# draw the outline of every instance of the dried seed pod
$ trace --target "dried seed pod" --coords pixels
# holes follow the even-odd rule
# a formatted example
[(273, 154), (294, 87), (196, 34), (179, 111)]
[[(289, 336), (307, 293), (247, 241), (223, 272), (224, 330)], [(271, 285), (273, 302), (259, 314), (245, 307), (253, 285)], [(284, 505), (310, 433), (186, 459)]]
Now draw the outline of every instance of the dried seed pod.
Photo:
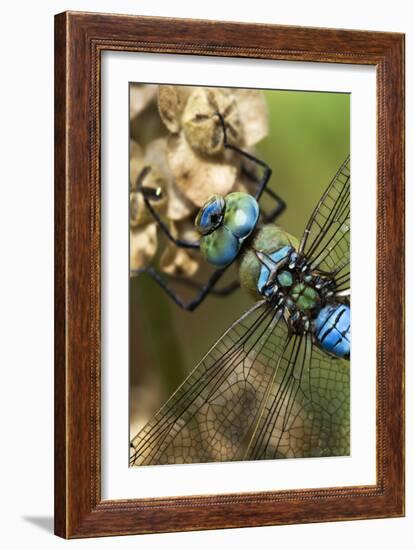
[(165, 273), (176, 276), (192, 277), (197, 271), (199, 267), (199, 262), (193, 258), (186, 250), (177, 248), (174, 244), (168, 243), (160, 259), (160, 269)]
[(153, 101), (156, 101), (157, 96), (157, 92), (158, 86), (150, 84), (141, 84), (133, 83), (130, 87), (130, 119), (131, 119), (143, 112)]
[(145, 227), (141, 227), (138, 229), (130, 230), (130, 270), (137, 270), (145, 266), (153, 257), (157, 248), (157, 223), (151, 223)]
[(145, 165), (137, 177), (136, 190), (130, 193), (130, 227), (137, 227), (149, 223), (155, 219), (145, 203), (143, 196), (143, 192), (145, 192), (153, 208), (157, 213), (162, 214), (166, 213), (168, 199), (167, 190), (167, 182), (162, 173), (156, 167), (149, 165)]
[[(178, 249), (177, 246), (170, 242), (168, 242), (160, 259), (160, 269), (164, 272), (171, 275), (191, 277), (198, 271), (201, 261), (199, 253), (190, 250)], [(199, 236), (195, 230), (193, 225), (189, 220), (178, 224), (171, 224), (170, 227), (171, 232), (176, 238), (180, 238), (189, 241), (196, 242), (199, 240)]]
[(165, 125), (171, 133), (175, 133), (179, 132), (181, 125), (181, 117), (191, 89), (191, 87), (167, 85), (160, 85), (158, 92), (158, 104), (160, 116)]
[(263, 92), (257, 90), (243, 89), (239, 89), (234, 91), (240, 119), (243, 123), (244, 140), (243, 144), (246, 148), (254, 145), (264, 138), (268, 133), (268, 113), (266, 101)]
[(203, 88), (197, 88), (190, 94), (183, 113), (182, 122), (183, 131), (190, 145), (197, 151), (207, 155), (215, 155), (223, 150), (224, 142), (224, 135), (222, 126), (217, 113), (221, 114), (224, 120), (227, 132), (227, 136), (229, 143), (237, 144), (242, 141), (242, 129), (234, 94), (227, 90)]
[(139, 172), (141, 171), (142, 167), (141, 165), (144, 154), (142, 149), (138, 143), (130, 139), (130, 150), (129, 173), (130, 191), (134, 191), (136, 188), (136, 184)]
[(143, 224), (143, 223), (147, 218), (142, 215), (145, 210), (145, 205), (143, 197), (141, 192), (130, 192), (130, 227), (134, 228), (139, 226)]
[(209, 196), (213, 194), (225, 195), (233, 188), (238, 172), (238, 159), (235, 158), (229, 159), (225, 156), (221, 158), (210, 158), (199, 155), (190, 147), (184, 136), (180, 134), (177, 136), (170, 136), (168, 143), (168, 162), (175, 179), (176, 185), (185, 196), (188, 199), (197, 206), (202, 206)]
[[(200, 240), (200, 236), (194, 225), (194, 217), (175, 223), (174, 225), (176, 229), (178, 236), (182, 239), (191, 242), (197, 242)], [(200, 259), (200, 255), (198, 251), (189, 249), (189, 253), (195, 257)]]
[(196, 208), (189, 199), (187, 199), (174, 182), (171, 182), (169, 186), (167, 191), (168, 195), (168, 201), (166, 215), (168, 219), (174, 221), (178, 221), (183, 220), (187, 218), (191, 218), (193, 219), (196, 214)]
[(168, 219), (174, 221), (181, 220), (193, 214), (195, 207), (180, 191), (175, 184), (173, 175), (169, 166), (167, 158), (167, 140), (163, 138), (155, 140), (149, 144), (145, 151), (145, 158), (147, 162), (158, 167), (163, 174), (166, 182), (167, 194), (167, 206), (166, 215)]

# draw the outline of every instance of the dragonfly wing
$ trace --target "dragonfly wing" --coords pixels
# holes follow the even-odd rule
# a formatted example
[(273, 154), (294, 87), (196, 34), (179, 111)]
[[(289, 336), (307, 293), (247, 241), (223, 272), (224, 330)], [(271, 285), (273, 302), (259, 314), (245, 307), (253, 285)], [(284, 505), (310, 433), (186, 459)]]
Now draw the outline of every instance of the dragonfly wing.
[(280, 311), (263, 300), (254, 306), (228, 329), (171, 397), (131, 442), (130, 465), (185, 463), (238, 460), (243, 456), (249, 430), (255, 421), (275, 371), (275, 357), (280, 356), (287, 333), (286, 323)]
[(277, 374), (262, 415), (251, 441), (247, 454), (248, 459), (260, 459), (326, 456), (343, 456), (349, 454), (349, 367), (347, 362), (329, 356), (313, 345), (311, 335), (307, 333), (303, 336), (293, 335), (287, 342), (277, 370)]
[(312, 269), (334, 275), (339, 290), (347, 290), (350, 278), (349, 269), (350, 229), (350, 158), (348, 157), (342, 165), (333, 179), (317, 205), (307, 225), (300, 244), (299, 251), (307, 257)]
[(313, 345), (310, 373), (311, 402), (307, 407), (307, 418), (304, 418), (304, 429), (311, 434), (308, 451), (310, 456), (346, 456), (350, 454), (350, 365), (349, 361), (329, 356), (317, 347)]

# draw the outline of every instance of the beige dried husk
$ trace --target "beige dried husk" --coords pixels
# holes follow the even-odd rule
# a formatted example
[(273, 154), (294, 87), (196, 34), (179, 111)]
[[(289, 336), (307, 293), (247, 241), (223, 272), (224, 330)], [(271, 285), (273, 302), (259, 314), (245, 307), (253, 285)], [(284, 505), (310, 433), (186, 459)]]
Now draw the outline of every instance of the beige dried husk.
[(130, 148), (130, 225), (133, 227), (138, 227), (154, 221), (154, 218), (145, 203), (139, 187), (143, 187), (155, 190), (159, 189), (162, 192), (160, 200), (152, 202), (152, 206), (157, 213), (164, 214), (167, 208), (167, 189), (171, 175), (166, 169), (166, 165), (162, 161), (163, 140), (157, 140), (149, 145), (145, 150), (135, 143)]
[(171, 170), (175, 177), (175, 181), (178, 188), (186, 198), (190, 200), (196, 207), (201, 207), (212, 194), (217, 194), (226, 195), (231, 191), (236, 181), (239, 167), (239, 160), (228, 151), (220, 156), (214, 159), (198, 154), (189, 144), (183, 134), (169, 136), (168, 142), (168, 152), (167, 156)]
[(139, 84), (133, 83), (130, 87), (130, 120), (141, 113), (153, 102), (157, 101), (158, 85), (153, 85)]
[[(201, 261), (199, 252), (188, 249), (179, 248), (172, 242), (168, 241), (160, 259), (159, 266), (162, 271), (170, 275), (191, 277), (198, 271)], [(175, 238), (179, 238), (191, 242), (198, 242), (199, 236), (194, 226), (193, 222), (188, 220), (177, 223), (171, 223), (170, 228), (171, 232)]]
[(177, 186), (186, 198), (199, 208), (214, 193), (225, 195), (231, 191), (235, 185), (241, 164), (241, 157), (237, 153), (224, 149), (224, 133), (218, 113), (222, 116), (226, 129), (228, 142), (239, 147), (252, 146), (267, 134), (267, 112), (265, 100), (262, 93), (257, 90), (237, 90), (226, 88), (190, 88), (170, 86), (159, 86), (158, 104), (161, 118), (171, 133), (167, 143), (168, 151), (167, 158)]
[(144, 227), (140, 227), (135, 229), (130, 229), (130, 269), (131, 271), (140, 269), (148, 264), (155, 254), (157, 249), (157, 224), (154, 222)]

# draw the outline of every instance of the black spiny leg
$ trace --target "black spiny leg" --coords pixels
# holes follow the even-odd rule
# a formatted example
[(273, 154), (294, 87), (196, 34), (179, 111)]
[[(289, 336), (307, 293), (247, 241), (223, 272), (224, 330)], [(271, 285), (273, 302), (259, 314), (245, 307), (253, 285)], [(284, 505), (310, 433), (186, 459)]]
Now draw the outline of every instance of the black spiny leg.
[(212, 274), (206, 283), (200, 289), (199, 293), (193, 299), (186, 303), (171, 287), (169, 287), (158, 271), (151, 267), (145, 267), (131, 272), (134, 276), (143, 273), (147, 273), (167, 294), (178, 306), (187, 311), (194, 311), (203, 301), (212, 290), (214, 286), (222, 276), (227, 268), (219, 269), (212, 273)]
[[(192, 311), (201, 304), (207, 295), (212, 291), (214, 286), (219, 280), (228, 266), (225, 268), (216, 270), (211, 276), (206, 283), (199, 288), (199, 291), (193, 299), (188, 302), (186, 302), (168, 285), (159, 272), (152, 267), (148, 267), (137, 270), (132, 270), (131, 275), (138, 275), (142, 273), (147, 273), (167, 294), (178, 306), (188, 311)], [(193, 242), (175, 238), (171, 233), (167, 225), (158, 214), (152, 206), (151, 200), (159, 200), (161, 196), (159, 189), (148, 188), (138, 185), (138, 189), (142, 192), (145, 203), (150, 212), (162, 230), (171, 242), (180, 248), (195, 249), (200, 249), (200, 243)], [(228, 291), (231, 292), (233, 288)]]
[(157, 188), (157, 190), (149, 188), (142, 187), (138, 189), (142, 192), (145, 203), (148, 209), (161, 229), (171, 242), (172, 242), (177, 246), (181, 248), (194, 249), (200, 249), (200, 242), (193, 242), (175, 238), (170, 231), (167, 225), (162, 219), (156, 211), (151, 204), (150, 198), (156, 201), (160, 196), (160, 192)]
[[(227, 296), (231, 294), (236, 290), (240, 288), (240, 284), (238, 280), (236, 280), (220, 288), (216, 288), (214, 287), (210, 290), (209, 295), (217, 297), (222, 297)], [(189, 288), (200, 290), (204, 287), (204, 284), (191, 278), (186, 277), (174, 276), (170, 275), (169, 278), (179, 284), (185, 286)]]
[(258, 188), (254, 196), (258, 202), (264, 191), (271, 176), (272, 172), (271, 168), (263, 161), (254, 156), (247, 152), (233, 145), (228, 143), (227, 138), (226, 124), (223, 117), (220, 113), (216, 113), (221, 123), (224, 134), (224, 147), (233, 150), (242, 156), (262, 167), (264, 170), (262, 177), (259, 181)]
[[(265, 187), (264, 191), (277, 205), (268, 213), (262, 212), (263, 221), (265, 224), (273, 222), (276, 219), (284, 212), (286, 208), (286, 204), (284, 200), (275, 193), (271, 188)], [(243, 170), (245, 174), (257, 184), (261, 184), (261, 180), (260, 180), (251, 172), (245, 168)]]
[(268, 213), (263, 213), (263, 222), (266, 224), (274, 222), (286, 209), (286, 203), (272, 190), (267, 188), (266, 191), (271, 198), (277, 203), (275, 207)]
[(255, 163), (265, 169), (261, 179), (259, 179), (248, 170), (244, 169), (245, 173), (256, 183), (258, 184), (258, 188), (255, 193), (256, 200), (259, 200), (264, 192), (266, 193), (277, 203), (274, 209), (272, 209), (270, 213), (264, 214), (263, 218), (265, 223), (269, 223), (275, 220), (286, 209), (286, 203), (272, 190), (267, 187), (268, 182), (271, 176), (272, 172), (271, 168), (263, 161), (243, 150), (227, 142), (227, 137), (226, 124), (223, 117), (220, 113), (216, 113), (221, 123), (224, 134), (224, 147), (233, 150), (239, 154)]

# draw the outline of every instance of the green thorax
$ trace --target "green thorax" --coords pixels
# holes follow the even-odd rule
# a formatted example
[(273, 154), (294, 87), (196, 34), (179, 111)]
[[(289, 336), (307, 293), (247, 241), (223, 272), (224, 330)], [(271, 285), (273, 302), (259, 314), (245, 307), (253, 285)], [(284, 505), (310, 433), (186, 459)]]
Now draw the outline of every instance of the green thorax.
[(291, 297), (296, 305), (297, 309), (303, 311), (314, 308), (318, 300), (318, 294), (316, 290), (310, 286), (307, 285), (302, 282), (298, 282), (300, 283), (295, 284), (291, 290)]
[[(275, 225), (270, 224), (258, 228), (253, 238), (242, 252), (239, 264), (239, 274), (241, 285), (250, 295), (256, 299), (260, 298), (257, 285), (261, 268), (261, 264), (257, 256), (255, 250), (269, 255), (285, 246), (291, 246), (295, 249), (299, 248), (297, 239)], [(283, 286), (288, 285), (290, 273), (282, 272), (280, 284)]]

